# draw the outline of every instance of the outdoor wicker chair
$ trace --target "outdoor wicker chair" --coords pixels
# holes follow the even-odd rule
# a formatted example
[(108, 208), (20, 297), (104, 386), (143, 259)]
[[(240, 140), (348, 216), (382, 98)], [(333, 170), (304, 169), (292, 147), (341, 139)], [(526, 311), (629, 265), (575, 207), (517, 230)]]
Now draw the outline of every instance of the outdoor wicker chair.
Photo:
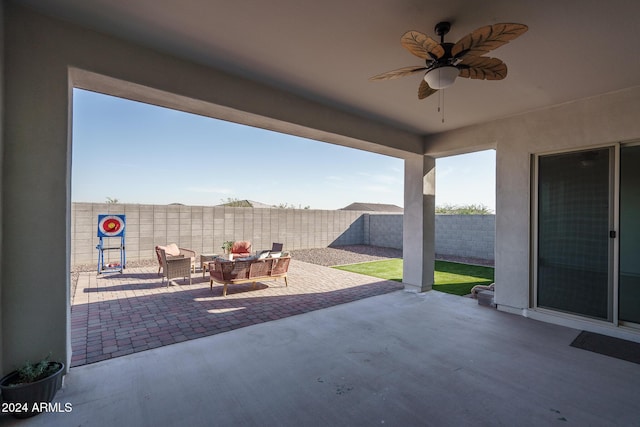
[(159, 265), (158, 274), (159, 275), (164, 266), (160, 252), (160, 250), (165, 250), (167, 259), (180, 258), (186, 258), (190, 260), (191, 271), (195, 273), (195, 268), (196, 252), (192, 250), (178, 247), (176, 243), (172, 243), (165, 246), (156, 246), (155, 249)]
[(169, 286), (169, 282), (173, 279), (179, 278), (188, 279), (191, 285), (191, 281), (192, 263), (190, 258), (186, 257), (168, 257), (164, 249), (158, 249), (162, 262), (162, 270), (163, 274), (162, 283), (166, 277), (167, 281), (167, 287)]

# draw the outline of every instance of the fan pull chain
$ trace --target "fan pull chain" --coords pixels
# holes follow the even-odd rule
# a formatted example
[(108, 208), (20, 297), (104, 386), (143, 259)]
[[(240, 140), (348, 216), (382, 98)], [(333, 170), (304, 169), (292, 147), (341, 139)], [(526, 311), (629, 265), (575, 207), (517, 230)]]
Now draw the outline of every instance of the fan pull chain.
[(439, 97), (438, 112), (441, 113), (442, 119), (442, 123), (445, 123), (444, 103), (444, 89), (441, 89), (439, 92)]

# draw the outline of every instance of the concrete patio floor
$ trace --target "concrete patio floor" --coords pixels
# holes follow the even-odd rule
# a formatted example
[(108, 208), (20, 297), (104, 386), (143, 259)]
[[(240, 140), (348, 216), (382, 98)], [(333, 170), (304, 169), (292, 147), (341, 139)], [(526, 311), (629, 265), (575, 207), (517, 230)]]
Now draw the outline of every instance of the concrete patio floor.
[(157, 273), (157, 267), (128, 268), (122, 273), (110, 273), (97, 276), (95, 271), (81, 273), (75, 291), (71, 313), (72, 367), (104, 360), (188, 340), (216, 334), (251, 325), (299, 314), (401, 289), (403, 284), (344, 272), (292, 259), (288, 275), (288, 287), (283, 280), (258, 282), (254, 291), (251, 284), (229, 285), (228, 296), (222, 297), (222, 285), (216, 284), (210, 289), (208, 273), (204, 278), (200, 272), (192, 273), (192, 283), (178, 279), (168, 286)]
[(579, 331), (508, 314), (477, 305), (476, 301), (432, 291), (420, 295), (397, 290), (390, 293), (125, 356), (71, 369), (54, 402), (73, 406), (69, 413), (47, 413), (22, 421), (0, 416), (8, 425), (33, 426), (356, 426), (364, 425), (417, 426), (640, 426), (640, 365), (569, 347)]

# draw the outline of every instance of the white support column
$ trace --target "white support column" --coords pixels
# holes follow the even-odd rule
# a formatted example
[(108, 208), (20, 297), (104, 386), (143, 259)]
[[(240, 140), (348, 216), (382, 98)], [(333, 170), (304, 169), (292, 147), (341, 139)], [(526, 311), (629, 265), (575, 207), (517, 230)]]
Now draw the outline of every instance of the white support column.
[(434, 236), (435, 224), (435, 158), (421, 155), (416, 155), (405, 159), (404, 205), (403, 226), (403, 282), (407, 291), (422, 292), (431, 290), (434, 282), (435, 240)]

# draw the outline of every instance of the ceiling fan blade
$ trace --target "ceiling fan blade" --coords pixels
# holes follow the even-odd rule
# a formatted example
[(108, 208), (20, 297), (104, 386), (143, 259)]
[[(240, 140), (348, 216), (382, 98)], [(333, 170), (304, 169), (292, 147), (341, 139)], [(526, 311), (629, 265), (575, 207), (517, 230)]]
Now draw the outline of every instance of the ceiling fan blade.
[(416, 56), (423, 59), (438, 59), (442, 57), (445, 52), (442, 46), (437, 41), (422, 33), (417, 31), (407, 31), (401, 38), (401, 43), (403, 47)]
[(427, 68), (424, 66), (409, 66), (398, 69), (390, 71), (377, 75), (370, 77), (369, 80), (374, 81), (393, 79), (410, 75), (424, 70)]
[(462, 77), (474, 79), (501, 80), (507, 76), (507, 67), (505, 63), (499, 59), (488, 57), (465, 56), (461, 62), (457, 66), (460, 70), (459, 77)]
[(420, 84), (418, 92), (418, 97), (419, 99), (423, 99), (431, 95), (436, 92), (437, 92), (437, 90), (430, 87), (427, 82), (423, 79)]
[(464, 55), (479, 56), (484, 54), (505, 44), (526, 32), (528, 29), (527, 25), (512, 23), (499, 23), (482, 27), (463, 37), (452, 47), (451, 53), (453, 57), (459, 57)]

